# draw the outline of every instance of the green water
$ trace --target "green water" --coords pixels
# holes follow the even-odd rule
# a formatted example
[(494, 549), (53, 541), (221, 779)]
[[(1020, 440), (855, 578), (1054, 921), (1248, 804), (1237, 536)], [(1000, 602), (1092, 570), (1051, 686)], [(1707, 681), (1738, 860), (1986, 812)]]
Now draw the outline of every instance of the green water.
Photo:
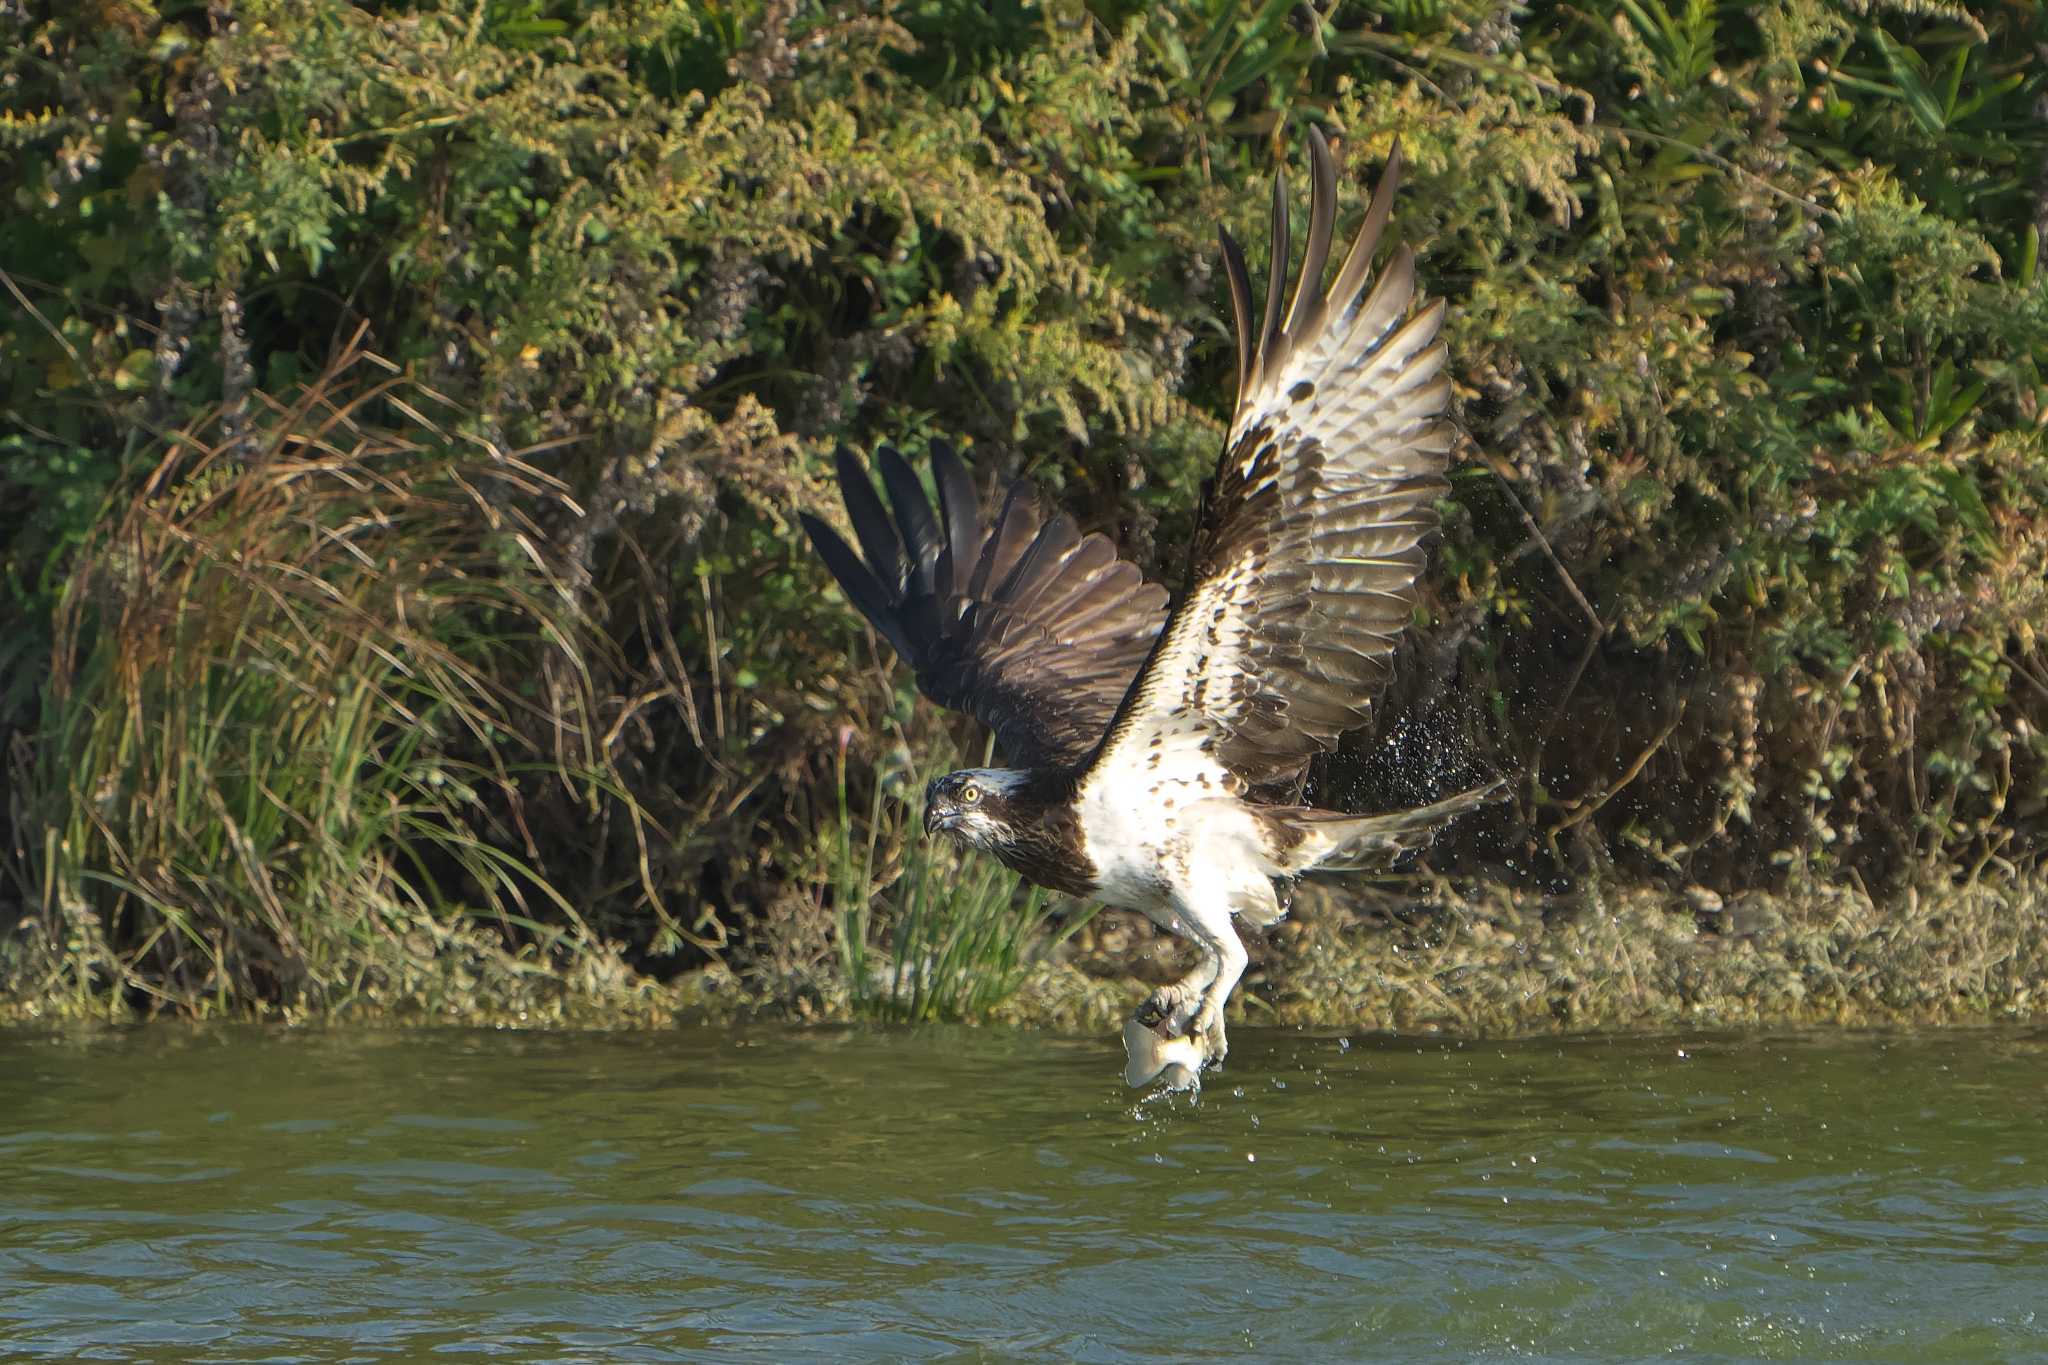
[(1492, 1356), (1986, 1360), (2048, 1355), (2048, 1035), (1538, 1041), (1508, 1044), (1316, 1037), (1239, 1028), (1229, 1068), (1194, 1105), (1133, 1105), (1115, 1042), (971, 1031), (546, 1035), (474, 1032), (327, 1034), (157, 1030), (78, 1041), (0, 1034), (0, 1359), (331, 1361), (438, 1357), (548, 1360), (1453, 1359)]

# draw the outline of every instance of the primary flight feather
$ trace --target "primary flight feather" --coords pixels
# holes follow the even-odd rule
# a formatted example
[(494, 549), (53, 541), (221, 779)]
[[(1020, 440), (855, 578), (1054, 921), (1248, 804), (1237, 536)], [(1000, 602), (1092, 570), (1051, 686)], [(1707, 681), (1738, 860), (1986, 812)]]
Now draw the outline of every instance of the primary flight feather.
[[(809, 536), (853, 603), (914, 668), (921, 691), (988, 723), (1011, 768), (961, 770), (930, 784), (924, 824), (992, 854), (1040, 885), (1138, 911), (1198, 945), (1201, 963), (1185, 980), (1153, 992), (1136, 1017), (1163, 1039), (1194, 1039), (1200, 1063), (1220, 1063), (1227, 1049), (1222, 1010), (1247, 961), (1231, 916), (1264, 926), (1282, 915), (1274, 879), (1361, 866), (1424, 840), (1438, 825), (1489, 797), (1486, 787), (1416, 811), (1361, 817), (1280, 802), (1312, 757), (1367, 720), (1409, 618), (1450, 450), (1441, 303), (1417, 298), (1412, 252), (1402, 246), (1373, 281), (1371, 266), (1401, 174), (1395, 151), (1336, 279), (1324, 290), (1336, 218), (1336, 168), (1324, 138), (1312, 130), (1310, 221), (1302, 267), (1289, 303), (1284, 256), (1276, 262), (1255, 332), (1250, 279), (1237, 243), (1221, 234), (1237, 339), (1238, 400), (1175, 606), (1101, 535), (1083, 535), (1064, 514), (1045, 519), (1021, 483), (984, 527), (968, 474), (949, 446), (932, 443), (937, 515), (910, 465), (888, 448), (877, 454), (887, 507), (858, 461), (842, 452), (838, 475), (859, 552), (815, 517), (803, 518)], [(1276, 254), (1289, 244), (1285, 182), (1276, 176), (1271, 225)], [(1165, 1064), (1135, 1045), (1127, 1080), (1147, 1084)]]

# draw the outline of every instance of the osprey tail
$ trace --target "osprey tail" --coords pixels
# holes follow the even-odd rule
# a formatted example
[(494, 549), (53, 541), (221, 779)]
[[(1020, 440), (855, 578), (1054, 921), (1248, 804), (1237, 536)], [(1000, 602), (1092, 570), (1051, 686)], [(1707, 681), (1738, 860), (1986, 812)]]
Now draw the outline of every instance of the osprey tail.
[(1345, 872), (1383, 866), (1397, 855), (1427, 846), (1438, 830), (1455, 818), (1505, 796), (1506, 779), (1501, 779), (1420, 808), (1359, 817), (1310, 807), (1268, 807), (1259, 809), (1273, 833), (1277, 861), (1288, 875), (1315, 872)]

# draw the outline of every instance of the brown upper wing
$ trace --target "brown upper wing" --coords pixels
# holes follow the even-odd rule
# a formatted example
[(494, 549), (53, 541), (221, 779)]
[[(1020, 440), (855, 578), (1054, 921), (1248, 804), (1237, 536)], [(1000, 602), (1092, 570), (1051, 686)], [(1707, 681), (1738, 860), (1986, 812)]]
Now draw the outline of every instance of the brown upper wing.
[(1451, 433), (1442, 419), (1449, 398), (1439, 301), (1418, 306), (1412, 251), (1400, 248), (1367, 295), (1364, 284), (1400, 177), (1399, 151), (1391, 158), (1353, 248), (1327, 294), (1320, 293), (1335, 218), (1336, 170), (1322, 136), (1310, 133), (1313, 189), (1306, 255), (1292, 303), (1282, 314), (1288, 213), (1284, 184), (1276, 179), (1273, 220), (1276, 261), (1260, 329), (1253, 334), (1249, 284), (1241, 252), (1226, 233), (1222, 244), (1232, 292), (1239, 349), (1239, 401), (1192, 554), (1188, 589), (1095, 762), (1110, 767), (1148, 748), (1190, 749), (1254, 787), (1282, 781), (1365, 719), (1388, 674), (1395, 640), (1411, 618), (1424, 538), (1437, 524), (1433, 501), (1444, 492)]
[(1045, 520), (1024, 484), (1013, 486), (992, 523), (982, 524), (971, 479), (950, 445), (934, 441), (931, 460), (938, 497), (937, 516), (913, 470), (895, 450), (884, 447), (876, 455), (890, 507), (886, 511), (864, 466), (843, 449), (838, 456), (839, 483), (860, 553), (814, 516), (802, 516), (806, 532), (850, 599), (913, 667), (921, 691), (942, 705), (969, 712), (988, 724), (1009, 761), (1023, 766), (1076, 765), (1096, 749), (1166, 619), (1167, 591), (1151, 583), (1100, 534), (1082, 534), (1065, 514)]

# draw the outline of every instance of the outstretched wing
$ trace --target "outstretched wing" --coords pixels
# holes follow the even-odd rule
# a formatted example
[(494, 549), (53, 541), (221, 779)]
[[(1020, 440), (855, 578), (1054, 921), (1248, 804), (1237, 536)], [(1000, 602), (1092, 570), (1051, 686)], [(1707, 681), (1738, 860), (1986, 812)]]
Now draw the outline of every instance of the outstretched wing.
[(1076, 765), (1096, 749), (1166, 619), (1167, 592), (1150, 582), (1102, 534), (1082, 534), (1064, 513), (1045, 521), (1025, 485), (1013, 486), (991, 525), (980, 523), (972, 480), (950, 445), (934, 440), (931, 448), (938, 516), (909, 464), (893, 449), (883, 447), (876, 456), (893, 517), (877, 495), (866, 468), (848, 451), (838, 453), (838, 482), (861, 553), (814, 516), (801, 517), (813, 544), (850, 599), (915, 670), (918, 686), (932, 701), (974, 714), (992, 729), (1009, 762), (1027, 766)]
[(1391, 157), (1354, 246), (1327, 294), (1320, 293), (1335, 217), (1336, 172), (1325, 140), (1310, 132), (1313, 186), (1305, 259), (1291, 306), (1282, 311), (1289, 214), (1283, 181), (1276, 177), (1272, 236), (1276, 257), (1259, 332), (1252, 332), (1250, 288), (1242, 254), (1226, 232), (1222, 239), (1238, 337), (1239, 398), (1191, 559), (1188, 589), (1096, 760), (1098, 768), (1168, 748), (1204, 767), (1213, 762), (1254, 788), (1290, 777), (1312, 756), (1364, 721), (1389, 674), (1395, 641), (1412, 614), (1425, 537), (1434, 527), (1450, 446), (1440, 300), (1417, 308), (1413, 253), (1401, 247), (1367, 295), (1363, 288), (1400, 179), (1399, 153)]

